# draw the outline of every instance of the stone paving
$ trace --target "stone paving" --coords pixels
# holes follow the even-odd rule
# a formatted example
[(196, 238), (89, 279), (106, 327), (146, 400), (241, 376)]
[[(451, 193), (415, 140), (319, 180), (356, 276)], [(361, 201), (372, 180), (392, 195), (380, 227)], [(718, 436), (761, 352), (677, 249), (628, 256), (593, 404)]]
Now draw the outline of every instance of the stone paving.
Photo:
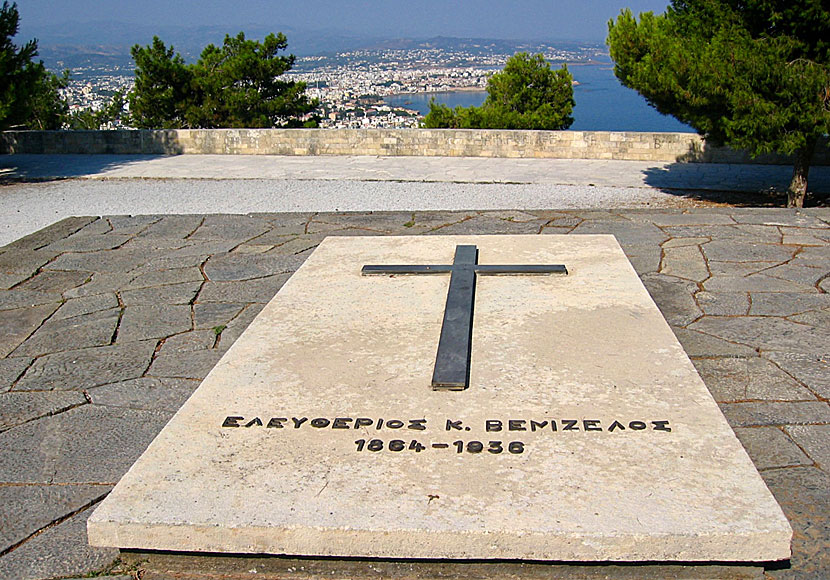
[(715, 208), (702, 210), (620, 210), (327, 213), (222, 215), (159, 215), (68, 218), (0, 249), (0, 577), (5, 580), (66, 578), (93, 575), (122, 580), (138, 577), (138, 571), (119, 561), (118, 551), (86, 546), (85, 519), (282, 284), (326, 235), (541, 234), (611, 233), (616, 236), (790, 520), (795, 532), (791, 562), (766, 568), (768, 579), (830, 578), (830, 272), (830, 208), (802, 210)]

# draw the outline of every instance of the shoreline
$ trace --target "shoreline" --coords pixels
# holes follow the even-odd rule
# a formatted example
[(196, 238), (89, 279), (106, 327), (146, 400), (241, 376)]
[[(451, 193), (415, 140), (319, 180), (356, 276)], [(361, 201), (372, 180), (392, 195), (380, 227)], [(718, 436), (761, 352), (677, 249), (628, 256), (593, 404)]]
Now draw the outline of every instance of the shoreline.
[(395, 97), (413, 95), (424, 95), (459, 92), (480, 92), (485, 93), (487, 88), (473, 87), (453, 87), (445, 90), (435, 91), (427, 91), (415, 92), (409, 91), (405, 92), (393, 93), (381, 96), (381, 100), (387, 97)]

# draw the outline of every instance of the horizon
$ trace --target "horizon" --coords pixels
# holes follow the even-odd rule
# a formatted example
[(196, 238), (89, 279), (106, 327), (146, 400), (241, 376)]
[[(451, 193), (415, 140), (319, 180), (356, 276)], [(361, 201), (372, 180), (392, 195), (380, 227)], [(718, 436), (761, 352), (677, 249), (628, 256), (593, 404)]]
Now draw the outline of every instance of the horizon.
[(301, 38), (318, 34), (354, 39), (387, 40), (400, 38), (421, 40), (437, 37), (486, 39), (512, 41), (605, 42), (608, 22), (627, 7), (636, 13), (648, 11), (664, 12), (669, 2), (663, 0), (597, 0), (593, 2), (567, 0), (554, 4), (540, 0), (526, 0), (517, 4), (497, 0), (462, 1), (450, 5), (436, 0), (426, 0), (416, 4), (397, 1), (363, 0), (357, 3), (343, 3), (326, 0), (282, 3), (278, 6), (264, 0), (252, 0), (233, 7), (233, 15), (229, 18), (227, 4), (216, 0), (171, 2), (159, 0), (147, 0), (140, 4), (123, 0), (78, 0), (69, 5), (57, 5), (49, 0), (26, 0), (25, 4), (18, 3), (21, 24), (17, 39), (36, 38), (46, 44), (55, 44), (56, 39), (80, 36), (90, 45), (111, 43), (113, 34), (117, 33), (137, 43), (151, 30), (186, 33), (206, 28), (221, 28), (227, 35), (250, 30), (286, 33), (291, 47), (291, 34)]

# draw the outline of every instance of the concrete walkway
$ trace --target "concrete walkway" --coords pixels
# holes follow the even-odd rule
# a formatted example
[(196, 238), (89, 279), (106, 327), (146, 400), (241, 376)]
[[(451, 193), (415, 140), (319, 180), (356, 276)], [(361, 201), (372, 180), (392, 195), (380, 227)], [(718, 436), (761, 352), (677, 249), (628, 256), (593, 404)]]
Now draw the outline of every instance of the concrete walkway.
[[(623, 207), (689, 207), (736, 200), (735, 192), (750, 192), (750, 202), (757, 204), (771, 201), (756, 192), (785, 190), (792, 170), (784, 166), (649, 163), (628, 161), (406, 157), (292, 157), (241, 155), (119, 156), (111, 155), (0, 155), (0, 178), (8, 181), (0, 190), (0, 244), (7, 243), (71, 215), (174, 213), (234, 213), (304, 211), (405, 211), (485, 209), (569, 209)], [(811, 190), (830, 193), (830, 167), (812, 169)]]
[[(126, 580), (141, 571), (121, 562), (116, 550), (89, 548), (85, 534), (86, 518), (277, 290), (326, 235), (533, 234), (612, 233), (618, 239), (795, 529), (792, 560), (741, 578), (818, 579), (830, 577), (830, 249), (830, 210), (712, 208), (691, 210), (550, 210), (323, 213), (269, 213), (246, 215), (156, 215), (69, 218), (0, 249), (0, 559), (0, 579), (35, 580), (95, 575)], [(299, 570), (296, 577), (315, 577)], [(167, 578), (147, 572), (145, 578)]]
[[(647, 162), (610, 160), (408, 157), (342, 156), (200, 155), (161, 156), (143, 155), (14, 155), (0, 157), (0, 177), (34, 179), (84, 178), (93, 179), (223, 179), (382, 181), (464, 183), (494, 183), (605, 186), (610, 187), (736, 191), (785, 190), (793, 171), (790, 166)], [(830, 191), (830, 167), (813, 167), (810, 174), (811, 190), (824, 193)]]

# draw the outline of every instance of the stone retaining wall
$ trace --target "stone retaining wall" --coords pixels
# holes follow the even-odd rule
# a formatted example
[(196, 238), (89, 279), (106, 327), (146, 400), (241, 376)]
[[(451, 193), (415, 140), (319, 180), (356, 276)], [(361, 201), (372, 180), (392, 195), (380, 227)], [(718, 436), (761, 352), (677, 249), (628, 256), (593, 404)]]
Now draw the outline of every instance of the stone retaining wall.
[[(699, 135), (686, 133), (606, 132), (420, 129), (201, 129), (193, 130), (49, 131), (7, 131), (0, 134), (0, 149), (3, 153), (54, 154), (232, 154), (426, 156), (637, 160), (661, 162), (765, 163), (791, 163), (784, 156), (769, 155), (753, 159), (744, 152), (707, 145)], [(817, 152), (813, 164), (830, 165), (830, 153), (825, 142)]]

